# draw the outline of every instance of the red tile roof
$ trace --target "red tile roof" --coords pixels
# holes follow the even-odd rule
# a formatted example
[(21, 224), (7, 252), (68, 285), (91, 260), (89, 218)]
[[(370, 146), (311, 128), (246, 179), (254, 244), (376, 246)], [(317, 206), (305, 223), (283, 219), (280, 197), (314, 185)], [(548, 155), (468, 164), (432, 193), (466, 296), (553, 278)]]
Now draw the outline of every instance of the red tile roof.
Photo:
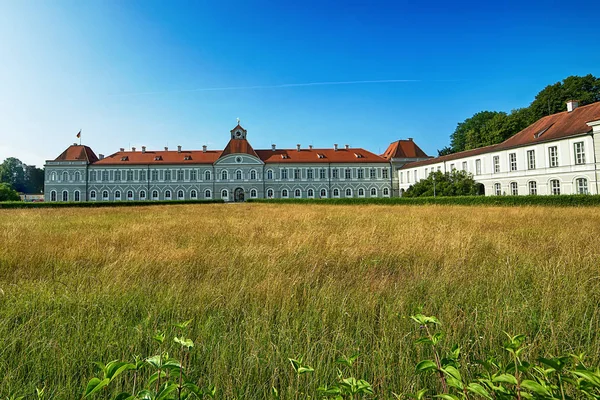
[(412, 139), (408, 140), (399, 140), (391, 143), (386, 150), (381, 156), (382, 157), (388, 160), (395, 158), (431, 158), (423, 152), (416, 144)]
[(57, 157), (54, 161), (86, 161), (89, 163), (93, 163), (99, 159), (90, 147), (83, 145), (75, 145), (75, 144), (68, 147), (62, 154)]
[(600, 120), (600, 101), (589, 105), (578, 107), (571, 112), (566, 111), (547, 116), (540, 119), (531, 125), (499, 144), (479, 148), (456, 153), (427, 160), (409, 163), (404, 165), (401, 169), (411, 168), (426, 165), (438, 163), (481, 154), (541, 143), (578, 135), (583, 134), (590, 133), (593, 129), (585, 123), (592, 121)]
[(250, 144), (246, 139), (231, 139), (223, 151), (220, 157), (223, 157), (230, 154), (248, 154), (258, 158), (258, 156)]
[(136, 165), (163, 164), (167, 165), (172, 164), (211, 164), (218, 160), (222, 153), (221, 151), (207, 150), (206, 152), (193, 150), (195, 151), (147, 151), (143, 152), (139, 151), (130, 151), (118, 152), (104, 158), (93, 164), (98, 165), (113, 165), (117, 164), (124, 165)]
[(346, 149), (344, 148), (336, 150), (331, 148), (323, 149), (316, 149), (311, 149), (292, 150), (286, 149), (266, 150), (257, 150), (256, 152), (261, 160), (266, 163), (388, 163), (388, 161), (375, 154), (360, 148), (352, 148)]

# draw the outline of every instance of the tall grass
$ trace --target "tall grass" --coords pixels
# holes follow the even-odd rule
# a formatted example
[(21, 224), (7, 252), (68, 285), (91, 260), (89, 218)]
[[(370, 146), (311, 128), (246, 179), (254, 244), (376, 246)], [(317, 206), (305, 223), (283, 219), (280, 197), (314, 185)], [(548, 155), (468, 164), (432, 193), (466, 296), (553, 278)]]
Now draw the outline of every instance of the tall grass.
[(530, 357), (586, 351), (596, 365), (600, 360), (600, 213), (598, 208), (576, 208), (417, 206), (351, 206), (272, 204), (218, 204), (124, 208), (0, 210), (0, 346), (0, 397), (14, 393), (31, 394), (40, 386), (55, 399), (78, 399), (92, 373), (92, 360), (132, 359), (135, 354), (148, 355), (154, 351), (150, 336), (175, 322), (192, 318), (191, 337), (196, 344), (191, 365), (204, 384), (215, 384), (219, 398), (267, 399), (272, 386), (278, 387), (282, 398), (291, 398), (296, 379), (287, 358), (300, 356), (318, 371), (302, 381), (307, 392), (318, 383), (334, 381), (337, 356), (361, 352), (356, 375), (368, 380), (383, 398), (413, 390), (419, 382), (413, 370), (423, 351), (412, 344), (417, 335), (407, 316), (421, 309), (445, 322), (446, 343), (460, 342), (474, 360), (497, 352), (505, 338), (503, 331), (528, 335)]

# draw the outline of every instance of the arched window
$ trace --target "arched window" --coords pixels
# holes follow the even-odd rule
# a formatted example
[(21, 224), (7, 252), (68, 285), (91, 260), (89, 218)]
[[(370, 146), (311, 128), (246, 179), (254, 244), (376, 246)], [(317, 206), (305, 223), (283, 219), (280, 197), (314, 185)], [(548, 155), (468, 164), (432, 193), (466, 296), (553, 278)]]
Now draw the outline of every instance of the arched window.
[(370, 192), (370, 196), (373, 197), (377, 197), (377, 189), (375, 188), (371, 188)]
[(211, 171), (207, 170), (208, 171), (205, 171), (204, 175), (204, 179), (208, 181), (211, 180)]
[(75, 182), (79, 182), (81, 179), (81, 175), (79, 171), (76, 171), (74, 175), (74, 180)]
[(333, 197), (338, 197), (340, 196), (340, 192), (339, 189), (335, 188), (333, 191)]
[(197, 192), (196, 190), (192, 190), (190, 193), (190, 194), (191, 199), (195, 199), (193, 200), (197, 199)]
[(56, 181), (57, 177), (56, 172), (52, 172), (50, 175), (50, 180), (52, 181)]
[(226, 200), (227, 198), (228, 200), (228, 190), (224, 189), (221, 192), (221, 198)]
[(64, 171), (66, 172), (63, 172), (62, 176), (62, 180), (64, 181), (68, 181), (68, 172)]
[(152, 200), (158, 200), (159, 198), (159, 194), (157, 190), (154, 190), (152, 193)]
[(348, 197), (352, 197), (352, 189), (348, 188), (345, 191), (345, 196)]
[(294, 194), (295, 198), (300, 198), (301, 196), (301, 190), (299, 189), (295, 189), (295, 190)]
[(282, 192), (282, 198), (288, 198), (289, 194), (288, 190), (287, 189), (283, 189)]
[(529, 183), (528, 181), (529, 195), (537, 195), (537, 182), (535, 181), (530, 181)]
[(56, 191), (52, 190), (54, 191), (51, 191), (50, 201), (55, 202), (57, 199), (57, 195)]
[(580, 178), (576, 179), (576, 193), (579, 194), (589, 194), (588, 189), (588, 182), (586, 178)]
[(170, 190), (166, 190), (165, 193), (165, 200), (171, 200), (172, 197), (171, 192)]
[(364, 197), (365, 196), (365, 192), (363, 188), (359, 188), (358, 192), (358, 196), (360, 197)]
[(228, 174), (227, 170), (223, 170), (221, 173), (221, 180), (227, 180), (228, 178)]
[(499, 183), (495, 183), (494, 186), (495, 195), (500, 196), (502, 194), (501, 189), (501, 184)]
[(307, 197), (310, 198), (314, 198), (314, 190), (311, 188), (309, 188), (307, 192)]
[(79, 192), (78, 190), (74, 192), (74, 200), (75, 202), (79, 202), (80, 200), (80, 190)]
[(141, 200), (145, 200), (146, 198), (146, 193), (143, 189), (141, 192), (140, 190), (139, 199)]
[(212, 197), (212, 195), (211, 190), (207, 189), (206, 191), (205, 189), (204, 195), (205, 199), (211, 199)]
[(551, 194), (554, 195), (559, 195), (561, 194), (560, 181), (556, 179), (550, 181)]
[(96, 200), (96, 192), (97, 191), (93, 190), (90, 193), (90, 199), (92, 200)]
[(271, 199), (272, 198), (274, 197), (274, 193), (273, 189), (268, 189), (267, 192), (267, 198)]
[(518, 183), (516, 182), (512, 182), (510, 183), (511, 191), (511, 195), (515, 196), (518, 195)]
[(253, 198), (257, 198), (257, 190), (255, 189), (251, 189), (250, 193), (250, 197)]
[(183, 190), (179, 190), (177, 193), (177, 196), (179, 200), (183, 200), (184, 198), (184, 194)]
[(62, 192), (62, 200), (63, 202), (67, 202), (68, 200), (68, 190), (67, 192), (66, 190)]
[(114, 196), (116, 201), (120, 201), (121, 199), (121, 192), (118, 190), (116, 190)]
[(272, 170), (268, 170), (267, 173), (267, 178), (268, 180), (272, 180), (273, 178), (273, 172)]
[(388, 189), (387, 187), (383, 189), (383, 195), (387, 197), (389, 197), (389, 187)]
[(257, 174), (255, 170), (251, 170), (250, 173), (250, 179), (252, 180), (256, 180), (257, 176)]
[(242, 180), (242, 172), (241, 170), (237, 170), (236, 173), (236, 180)]
[(127, 193), (127, 200), (131, 200), (130, 201), (134, 199), (133, 191), (132, 190), (128, 190)]
[(327, 190), (325, 189), (321, 189), (320, 192), (320, 197), (322, 198), (326, 198), (327, 196)]
[(109, 200), (109, 192), (106, 190), (105, 189), (102, 193), (102, 200), (106, 201)]

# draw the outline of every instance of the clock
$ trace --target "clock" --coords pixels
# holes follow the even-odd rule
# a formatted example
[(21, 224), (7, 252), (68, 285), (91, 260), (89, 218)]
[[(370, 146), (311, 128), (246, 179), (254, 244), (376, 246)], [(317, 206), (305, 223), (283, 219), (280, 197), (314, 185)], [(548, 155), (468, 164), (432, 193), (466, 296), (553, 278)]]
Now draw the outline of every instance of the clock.
[(240, 131), (237, 131), (235, 134), (236, 137), (239, 138), (240, 138), (242, 134), (241, 133)]

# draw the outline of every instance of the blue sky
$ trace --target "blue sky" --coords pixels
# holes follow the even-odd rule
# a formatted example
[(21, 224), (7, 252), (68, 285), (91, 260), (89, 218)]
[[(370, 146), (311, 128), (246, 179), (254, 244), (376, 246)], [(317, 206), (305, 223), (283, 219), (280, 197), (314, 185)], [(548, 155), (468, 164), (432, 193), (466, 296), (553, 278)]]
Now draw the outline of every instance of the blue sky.
[[(0, 160), (12, 155), (37, 166), (63, 152), (82, 128), (83, 142), (99, 153), (108, 154), (130, 146), (202, 148), (223, 148), (239, 116), (254, 148), (304, 146), (329, 147), (338, 142), (381, 153), (394, 140), (412, 137), (430, 156), (446, 145), (457, 123), (481, 110), (507, 111), (528, 105), (539, 90), (570, 75), (600, 74), (599, 4), (595, 2), (437, 2), (213, 1), (84, 1), (0, 0)], [(399, 82), (289, 86), (285, 85), (352, 81), (403, 81)]]

